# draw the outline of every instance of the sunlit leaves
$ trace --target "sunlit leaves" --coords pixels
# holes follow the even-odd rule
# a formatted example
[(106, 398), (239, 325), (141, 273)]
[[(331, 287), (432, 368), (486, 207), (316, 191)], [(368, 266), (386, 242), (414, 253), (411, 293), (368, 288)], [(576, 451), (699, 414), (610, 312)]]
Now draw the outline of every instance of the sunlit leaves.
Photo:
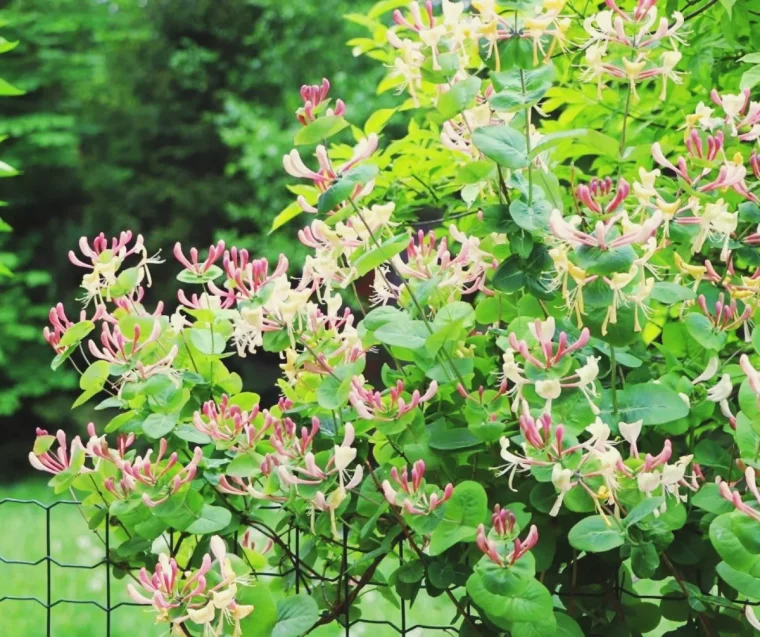
[(518, 131), (507, 126), (484, 126), (473, 131), (472, 138), (474, 145), (486, 156), (502, 166), (512, 169), (526, 168), (529, 162), (527, 155), (525, 139), (524, 135)]
[(367, 185), (379, 172), (377, 166), (370, 164), (363, 165), (354, 167), (346, 173), (338, 178), (319, 198), (317, 207), (320, 214), (326, 213), (334, 209), (346, 200), (353, 196), (356, 189)]
[(315, 120), (299, 130), (295, 137), (294, 142), (297, 145), (307, 145), (321, 143), (345, 129), (349, 124), (343, 117), (335, 115), (326, 115)]

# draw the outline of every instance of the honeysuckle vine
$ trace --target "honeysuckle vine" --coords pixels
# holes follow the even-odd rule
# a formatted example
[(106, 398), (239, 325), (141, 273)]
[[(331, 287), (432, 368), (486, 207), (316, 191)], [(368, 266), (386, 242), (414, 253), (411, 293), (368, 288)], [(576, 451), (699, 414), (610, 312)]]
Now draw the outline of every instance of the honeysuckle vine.
[[(652, 0), (581, 8), (563, 0), (443, 2), (381, 2), (368, 14), (351, 18), (370, 29), (355, 45), (389, 69), (378, 91), (398, 90), (397, 108), (379, 110), (361, 127), (329, 81), (301, 87), (294, 147), (281, 159), (296, 200), (273, 220), (274, 230), (305, 212), (297, 237), (309, 253), (299, 270), (284, 253), (275, 264), (257, 256), (255, 247), (212, 243), (206, 251), (177, 243), (172, 250), (178, 286), (176, 301), (149, 301), (152, 278), (169, 266), (133, 231), (82, 239), (69, 261), (84, 271), (80, 313), (57, 304), (43, 335), (54, 351), (53, 369), (69, 362), (81, 371), (79, 405), (94, 402), (88, 440), (39, 430), (29, 459), (58, 492), (73, 490), (94, 529), (109, 511), (114, 559), (132, 578), (128, 593), (177, 635), (296, 635), (364, 613), (363, 595), (383, 584), (386, 603), (415, 602), (421, 589), (451, 605), (462, 634), (537, 636), (596, 634), (752, 634), (760, 595), (760, 493), (760, 334), (754, 325), (760, 302), (760, 105), (749, 90), (708, 90), (671, 105), (689, 74), (680, 65), (693, 36), (687, 17)], [(243, 385), (261, 351), (278, 357), (281, 374), (274, 405)], [(614, 105), (605, 122), (564, 127), (562, 95)], [(678, 122), (673, 131), (653, 140), (634, 122), (656, 103)], [(297, 573), (276, 587), (261, 573), (292, 570)], [(295, 527), (304, 538), (295, 545), (280, 531)]]

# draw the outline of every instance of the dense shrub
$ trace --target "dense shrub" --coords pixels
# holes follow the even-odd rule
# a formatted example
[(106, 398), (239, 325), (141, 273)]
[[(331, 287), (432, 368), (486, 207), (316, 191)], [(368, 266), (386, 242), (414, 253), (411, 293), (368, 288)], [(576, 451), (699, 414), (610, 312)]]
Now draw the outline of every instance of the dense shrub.
[[(463, 635), (641, 634), (749, 634), (760, 625), (752, 606), (760, 599), (760, 491), (760, 333), (752, 327), (760, 298), (760, 155), (760, 102), (751, 101), (752, 69), (738, 86), (696, 90), (703, 77), (682, 71), (692, 21), (713, 5), (685, 15), (644, 0), (626, 10), (610, 0), (605, 9), (584, 14), (563, 0), (455, 3), (412, 5), (402, 12), (386, 0), (356, 20), (370, 32), (352, 45), (389, 67), (377, 91), (398, 90), (397, 105), (375, 111), (361, 126), (328, 81), (302, 87), (295, 147), (282, 158), (296, 201), (274, 217), (274, 228), (306, 218), (297, 238), (309, 250), (302, 268), (290, 277), (288, 254), (270, 262), (249, 248), (216, 242), (205, 252), (176, 243), (180, 306), (148, 300), (152, 275), (163, 260), (133, 231), (81, 240), (68, 259), (83, 271), (80, 318), (58, 304), (44, 337), (56, 352), (53, 368), (72, 362), (81, 372), (79, 406), (97, 398), (102, 420), (88, 426), (88, 442), (40, 431), (30, 461), (52, 475), (52, 487), (75, 490), (94, 529), (109, 509), (120, 569), (140, 570), (129, 592), (181, 635), (297, 635), (339, 619), (369, 586), (378, 565), (404, 551), (408, 560), (390, 577), (391, 595), (414, 601), (420, 589), (448, 597)], [(280, 399), (270, 405), (246, 388), (229, 361), (263, 351), (281, 356)], [(296, 561), (338, 580), (302, 594), (256, 577), (263, 567), (287, 569)], [(275, 533), (283, 525), (295, 526), (311, 541), (299, 555)], [(348, 568), (341, 568), (343, 532), (348, 540)]]

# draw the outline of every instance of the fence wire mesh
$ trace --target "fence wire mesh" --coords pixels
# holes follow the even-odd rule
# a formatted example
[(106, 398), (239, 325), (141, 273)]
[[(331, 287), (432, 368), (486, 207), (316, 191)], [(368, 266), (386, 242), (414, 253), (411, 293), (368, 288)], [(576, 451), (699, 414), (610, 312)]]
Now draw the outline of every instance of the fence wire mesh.
[[(131, 601), (116, 601), (113, 594), (114, 586), (124, 586), (123, 582), (115, 582), (111, 567), (119, 565), (111, 559), (111, 518), (105, 510), (102, 531), (96, 533), (103, 546), (103, 557), (90, 564), (71, 563), (57, 559), (53, 553), (53, 543), (56, 531), (52, 517), (53, 510), (60, 507), (78, 507), (82, 504), (75, 500), (59, 500), (48, 504), (32, 499), (0, 498), (0, 516), (9, 505), (37, 508), (43, 512), (44, 522), (41, 528), (28, 529), (29, 536), (44, 544), (44, 555), (36, 559), (17, 559), (12, 555), (0, 555), (0, 580), (6, 581), (7, 574), (2, 571), (9, 567), (37, 567), (44, 564), (45, 574), (45, 596), (21, 595), (0, 595), (0, 604), (14, 602), (35, 605), (44, 609), (45, 621), (37, 634), (47, 637), (61, 637), (61, 633), (55, 634), (53, 623), (53, 610), (64, 605), (95, 607), (103, 613), (101, 636), (112, 637), (114, 624), (114, 612), (119, 609), (133, 607), (137, 609), (146, 607)], [(290, 566), (276, 570), (254, 569), (255, 576), (265, 578), (291, 578), (290, 584), (296, 593), (305, 592), (312, 594), (318, 585), (332, 585), (341, 590), (338, 595), (341, 605), (340, 613), (333, 613), (335, 633), (349, 636), (355, 626), (384, 627), (399, 635), (459, 634), (463, 622), (479, 623), (478, 613), (468, 602), (463, 606), (467, 616), (454, 616), (447, 625), (410, 620), (410, 601), (399, 597), (397, 618), (372, 619), (356, 613), (356, 600), (351, 600), (351, 588), (359, 579), (350, 575), (349, 552), (355, 555), (366, 551), (348, 544), (348, 528), (344, 526), (341, 545), (341, 562), (335, 576), (320, 574), (302, 560), (302, 533), (298, 528), (290, 527), (277, 534), (275, 539), (290, 550)], [(105, 577), (105, 602), (89, 599), (76, 599), (56, 596), (53, 567), (64, 570), (93, 571), (101, 568)], [(625, 587), (621, 581), (609, 591), (589, 592), (555, 590), (554, 594), (562, 601), (609, 598), (611, 594), (620, 599), (624, 596), (642, 600), (688, 603), (688, 596), (682, 594), (652, 595), (640, 594)], [(393, 587), (388, 581), (372, 576), (366, 585), (377, 589)], [(404, 564), (403, 542), (398, 542), (391, 551), (400, 566)], [(758, 602), (727, 600), (737, 603), (758, 606)], [(234, 541), (235, 552), (240, 554), (240, 546), (235, 536)], [(463, 586), (450, 591), (463, 594)], [(455, 615), (453, 605), (448, 615)], [(424, 582), (420, 589), (425, 591)]]

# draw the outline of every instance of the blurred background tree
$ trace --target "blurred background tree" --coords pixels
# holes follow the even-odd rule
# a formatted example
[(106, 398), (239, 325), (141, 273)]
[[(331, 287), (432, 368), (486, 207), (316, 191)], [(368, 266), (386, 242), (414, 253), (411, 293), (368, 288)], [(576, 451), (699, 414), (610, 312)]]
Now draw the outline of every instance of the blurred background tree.
[[(51, 429), (81, 424), (96, 415), (70, 412), (77, 375), (48, 374), (51, 352), (40, 336), (50, 307), (61, 299), (75, 316), (78, 274), (65, 257), (81, 235), (114, 234), (126, 228), (145, 235), (149, 249), (170, 257), (173, 240), (201, 246), (220, 237), (271, 259), (284, 250), (297, 268), (300, 252), (295, 236), (284, 229), (267, 237), (274, 216), (293, 199), (279, 158), (291, 147), (300, 85), (329, 77), (349, 107), (349, 118), (360, 124), (369, 114), (368, 98), (384, 69), (366, 57), (354, 58), (345, 42), (356, 34), (342, 14), (363, 10), (370, 2), (333, 0), (328, 5), (291, 0), (14, 0), (3, 3), (7, 39), (22, 43), (3, 57), (3, 77), (27, 93), (5, 102), (0, 135), (7, 135), (3, 158), (22, 172), (4, 183), (3, 197), (9, 204), (3, 216), (15, 232), (0, 236), (0, 262), (15, 273), (0, 283), (0, 425), (4, 434), (0, 447), (7, 475), (26, 467), (26, 455), (35, 426)], [(278, 359), (258, 359), (242, 370), (253, 389), (271, 386)], [(158, 280), (149, 292), (154, 301), (165, 297), (164, 288), (175, 269), (170, 264), (157, 270)]]

